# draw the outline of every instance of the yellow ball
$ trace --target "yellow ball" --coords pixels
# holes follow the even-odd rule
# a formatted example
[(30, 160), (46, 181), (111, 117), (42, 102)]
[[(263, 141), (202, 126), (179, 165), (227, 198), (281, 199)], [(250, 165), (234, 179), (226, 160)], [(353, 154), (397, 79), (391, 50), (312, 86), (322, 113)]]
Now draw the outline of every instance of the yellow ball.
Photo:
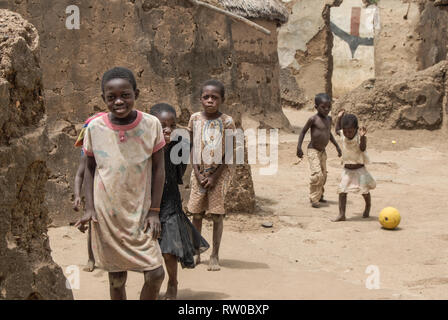
[(379, 221), (382, 226), (387, 229), (395, 229), (399, 224), (401, 220), (401, 218), (400, 214), (398, 210), (392, 207), (385, 207), (380, 213), (379, 217)]

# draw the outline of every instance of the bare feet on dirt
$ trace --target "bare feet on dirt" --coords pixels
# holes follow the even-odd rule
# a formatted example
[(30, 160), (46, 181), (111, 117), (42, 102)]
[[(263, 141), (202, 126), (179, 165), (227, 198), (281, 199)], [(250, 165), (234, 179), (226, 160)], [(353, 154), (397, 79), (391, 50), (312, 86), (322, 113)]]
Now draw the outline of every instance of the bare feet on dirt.
[(200, 255), (195, 255), (194, 258), (195, 265), (199, 265), (201, 262)]
[(95, 269), (95, 261), (93, 260), (89, 260), (87, 264), (87, 267), (83, 269), (86, 271), (89, 272), (93, 272)]
[(219, 259), (218, 257), (210, 256), (210, 258), (209, 265), (207, 270), (210, 271), (219, 271), (220, 269), (219, 263)]
[(337, 218), (332, 220), (334, 222), (345, 221), (346, 219), (346, 217), (344, 216), (339, 215)]
[(172, 284), (168, 282), (167, 289), (166, 293), (163, 299), (166, 300), (177, 300), (177, 282), (174, 284)]

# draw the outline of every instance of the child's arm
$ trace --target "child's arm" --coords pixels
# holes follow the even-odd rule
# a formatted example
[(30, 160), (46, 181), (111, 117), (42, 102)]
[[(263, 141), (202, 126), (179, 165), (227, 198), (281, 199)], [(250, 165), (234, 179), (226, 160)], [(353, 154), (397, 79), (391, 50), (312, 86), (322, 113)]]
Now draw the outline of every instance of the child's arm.
[(330, 131), (330, 140), (334, 145), (335, 146), (338, 153), (338, 157), (341, 157), (342, 156), (342, 152), (337, 142), (334, 137), (331, 133)]
[(311, 117), (307, 122), (303, 128), (300, 134), (298, 142), (297, 151), (297, 157), (302, 158), (303, 158), (302, 144), (306, 133), (312, 125), (314, 121), (314, 117)]
[(161, 228), (159, 216), (161, 200), (165, 181), (165, 169), (164, 150), (160, 149), (152, 155), (152, 172), (151, 195), (151, 207), (149, 210), (145, 224), (144, 231), (146, 232), (150, 226), (152, 230), (152, 239), (155, 240), (159, 237), (161, 232)]
[[(213, 188), (216, 184), (222, 173), (226, 167), (228, 165), (225, 163), (226, 155), (226, 150), (225, 150), (220, 163), (215, 171), (210, 175), (206, 177), (206, 182), (204, 186), (205, 189)], [(232, 152), (234, 152), (235, 140), (235, 133), (236, 127), (234, 122), (232, 118), (229, 118), (225, 123), (224, 133), (226, 144), (227, 142), (228, 133), (231, 132), (232, 144)]]
[(194, 141), (193, 124), (192, 126), (193, 121), (191, 118), (189, 122), (188, 128), (190, 135), (190, 162), (192, 165), (193, 171), (195, 176), (203, 188), (206, 182), (206, 177), (200, 173), (200, 171), (199, 164), (195, 164), (193, 161), (194, 158), (193, 155), (195, 151), (194, 148)]
[(201, 185), (204, 187), (205, 183), (207, 182), (207, 178), (203, 175), (200, 172), (199, 164), (194, 164), (193, 161), (193, 153), (192, 151), (190, 157), (191, 159), (191, 163), (194, 165), (192, 165), (195, 176)]
[(367, 130), (365, 127), (361, 127), (359, 130), (360, 140), (360, 149), (363, 153), (366, 150), (367, 146), (367, 140), (366, 136)]
[(75, 178), (74, 192), (74, 196), (75, 196), (73, 209), (76, 211), (79, 211), (79, 208), (81, 204), (81, 190), (84, 178), (85, 169), (87, 156), (84, 153), (81, 158)]
[(91, 220), (97, 223), (96, 213), (94, 207), (94, 177), (96, 166), (96, 162), (94, 156), (87, 156), (86, 163), (86, 168), (84, 176), (85, 193), (86, 203), (86, 211), (82, 218), (76, 222), (75, 226), (82, 232), (86, 231), (84, 225)]
[(340, 131), (342, 127), (342, 124), (341, 124), (343, 116), (344, 116), (345, 112), (345, 111), (343, 108), (338, 114), (336, 121), (335, 131), (337, 135), (340, 135)]
[[(227, 164), (223, 163), (221, 164), (220, 164), (214, 173), (206, 178), (206, 182), (204, 186), (205, 189), (213, 188), (221, 175), (226, 165)], [(226, 161), (223, 159), (225, 159), (223, 156), (222, 162)]]

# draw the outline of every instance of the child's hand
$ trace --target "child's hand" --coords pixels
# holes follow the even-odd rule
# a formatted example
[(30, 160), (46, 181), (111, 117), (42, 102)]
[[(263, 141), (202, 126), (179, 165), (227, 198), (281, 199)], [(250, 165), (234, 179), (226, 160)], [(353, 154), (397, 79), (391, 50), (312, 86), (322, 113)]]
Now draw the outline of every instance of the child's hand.
[(297, 157), (301, 158), (299, 159), (303, 158), (303, 154), (304, 155), (302, 150), (303, 149), (299, 148), (297, 150)]
[(208, 177), (205, 185), (204, 186), (205, 189), (209, 189), (213, 188), (216, 184), (217, 180), (215, 175), (212, 175)]
[(85, 214), (76, 222), (74, 226), (78, 228), (83, 234), (87, 228), (85, 225), (87, 223), (92, 220), (95, 222), (98, 222), (97, 219), (95, 210), (86, 210)]
[(77, 196), (76, 195), (73, 206), (74, 211), (77, 211), (78, 212), (81, 205), (81, 197)]
[(361, 137), (362, 137), (366, 135), (367, 131), (366, 127), (362, 127), (359, 129), (359, 133)]
[(336, 149), (337, 149), (338, 157), (342, 157), (342, 152), (339, 146), (337, 146)]
[(338, 114), (338, 118), (344, 117), (342, 116), (345, 114), (345, 110), (343, 109), (341, 109)]
[(144, 230), (145, 234), (148, 230), (151, 230), (152, 240), (156, 240), (160, 237), (161, 231), (161, 226), (158, 212), (154, 212), (150, 209), (145, 221)]
[(198, 172), (199, 173), (195, 173), (197, 179), (201, 186), (204, 187), (204, 185), (205, 185), (207, 181), (207, 177), (205, 175)]
[(198, 178), (201, 185), (203, 187), (205, 186), (208, 180), (208, 179), (209, 178), (204, 175), (200, 174)]

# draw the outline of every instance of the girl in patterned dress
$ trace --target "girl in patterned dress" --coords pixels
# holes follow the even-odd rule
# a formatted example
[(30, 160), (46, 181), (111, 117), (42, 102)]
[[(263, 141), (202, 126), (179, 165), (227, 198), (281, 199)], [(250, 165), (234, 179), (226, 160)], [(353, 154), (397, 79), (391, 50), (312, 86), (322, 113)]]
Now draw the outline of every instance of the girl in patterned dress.
[[(191, 178), (191, 191), (187, 209), (193, 216), (193, 224), (199, 232), (201, 232), (203, 215), (211, 215), (213, 220), (213, 247), (209, 262), (208, 271), (220, 271), (219, 260), (219, 251), (223, 230), (223, 218), (225, 214), (224, 200), (231, 178), (231, 172), (224, 160), (227, 149), (233, 148), (233, 146), (226, 146), (226, 135), (233, 134), (235, 127), (232, 117), (222, 113), (219, 109), (225, 98), (224, 84), (216, 80), (209, 80), (201, 87), (200, 100), (204, 111), (195, 113), (191, 116), (188, 127), (193, 142), (192, 157), (193, 168)], [(197, 256), (197, 263), (201, 262), (199, 252)]]
[(128, 270), (144, 273), (144, 285), (140, 294), (140, 299), (157, 299), (164, 276), (162, 253), (157, 239), (160, 235), (160, 223), (159, 219), (160, 205), (165, 178), (164, 159), (164, 150), (165, 142), (160, 122), (153, 116), (133, 109), (139, 94), (134, 76), (130, 70), (117, 67), (106, 72), (102, 79), (102, 97), (110, 112), (92, 120), (86, 130), (83, 147), (87, 158), (85, 179), (86, 211), (83, 217), (77, 222), (76, 226), (82, 226), (92, 219), (92, 246), (100, 267), (108, 271), (111, 299), (126, 299), (125, 287)]

